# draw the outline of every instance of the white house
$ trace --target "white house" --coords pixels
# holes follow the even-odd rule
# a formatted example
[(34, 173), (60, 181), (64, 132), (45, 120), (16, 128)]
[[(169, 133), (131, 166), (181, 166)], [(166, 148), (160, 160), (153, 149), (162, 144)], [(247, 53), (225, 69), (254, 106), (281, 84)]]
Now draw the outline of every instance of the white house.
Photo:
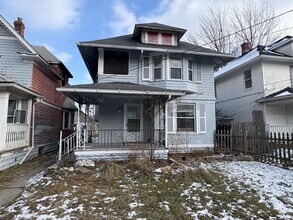
[(243, 44), (244, 53), (237, 59), (229, 63), (218, 71), (215, 74), (216, 95), (217, 99), (216, 105), (217, 113), (217, 117), (221, 119), (229, 118), (236, 122), (250, 122), (261, 119), (266, 123), (268, 130), (273, 131), (279, 131), (292, 132), (293, 122), (293, 96), (292, 92), (293, 78), (293, 49), (292, 36), (287, 36), (267, 46), (258, 46), (246, 52), (248, 44)]

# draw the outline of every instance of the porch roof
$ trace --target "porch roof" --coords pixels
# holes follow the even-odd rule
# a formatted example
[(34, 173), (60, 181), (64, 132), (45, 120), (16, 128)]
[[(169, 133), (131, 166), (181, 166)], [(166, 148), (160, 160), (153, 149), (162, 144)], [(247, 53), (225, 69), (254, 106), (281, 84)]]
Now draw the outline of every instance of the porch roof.
[(267, 96), (256, 100), (258, 103), (275, 102), (285, 102), (289, 100), (290, 100), (291, 103), (293, 100), (293, 87), (287, 87), (283, 89)]
[(57, 91), (64, 93), (75, 101), (81, 104), (89, 103), (93, 104), (101, 102), (102, 97), (103, 95), (112, 96), (122, 95), (127, 96), (136, 96), (134, 97), (143, 96), (172, 96), (177, 97), (182, 96), (191, 92), (185, 91), (173, 90), (155, 87), (144, 85), (132, 83), (120, 82), (110, 82), (106, 83), (100, 83), (84, 84), (68, 86), (57, 88)]
[(14, 95), (20, 96), (26, 98), (42, 98), (42, 95), (33, 91), (32, 90), (22, 86), (14, 82), (10, 81), (1, 81), (0, 79), (0, 91), (6, 91)]

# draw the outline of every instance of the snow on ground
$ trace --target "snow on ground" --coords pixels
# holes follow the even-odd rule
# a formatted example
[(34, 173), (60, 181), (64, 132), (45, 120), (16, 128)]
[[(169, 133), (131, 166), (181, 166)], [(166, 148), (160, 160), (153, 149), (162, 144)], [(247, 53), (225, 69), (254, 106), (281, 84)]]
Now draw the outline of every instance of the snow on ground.
[(255, 190), (259, 195), (262, 201), (263, 202), (271, 204), (277, 210), (281, 213), (293, 213), (293, 170), (287, 170), (274, 166), (258, 162), (251, 162), (253, 161), (245, 162), (246, 161), (241, 162), (224, 162), (212, 163), (212, 167), (218, 168), (226, 174), (230, 178), (236, 178), (235, 183), (240, 186), (240, 181), (251, 188)]

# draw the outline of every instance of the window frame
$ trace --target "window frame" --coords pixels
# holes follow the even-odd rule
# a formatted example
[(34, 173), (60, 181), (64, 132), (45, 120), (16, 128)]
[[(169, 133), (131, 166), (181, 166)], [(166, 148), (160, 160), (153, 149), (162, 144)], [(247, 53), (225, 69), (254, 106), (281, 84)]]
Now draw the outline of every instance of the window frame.
[[(68, 110), (63, 110), (63, 119), (62, 130), (71, 130), (72, 128), (72, 112)], [(65, 114), (68, 113), (68, 125), (66, 128), (65, 123)]]
[[(163, 55), (156, 55), (158, 56), (153, 56), (152, 59), (153, 63), (152, 61), (153, 66), (152, 71), (153, 69), (153, 80), (155, 81), (159, 80), (163, 80)], [(155, 71), (156, 69), (160, 69), (161, 77), (162, 78), (155, 78)], [(160, 63), (160, 67), (156, 67), (156, 63), (155, 59), (159, 59), (161, 60)]]
[[(196, 60), (196, 83), (202, 83), (203, 81), (202, 66), (202, 62), (198, 60), (197, 62)], [(200, 75), (200, 80), (198, 76)]]
[[(172, 80), (182, 80), (183, 78), (183, 77), (182, 70), (183, 72), (182, 58), (178, 56), (170, 55), (169, 56), (169, 79)], [(180, 78), (172, 78), (172, 69), (180, 69)], [(180, 67), (172, 67), (172, 59), (175, 60), (179, 60), (180, 64)]]
[[(143, 56), (142, 59), (142, 80), (146, 81), (150, 81), (151, 77), (149, 76), (151, 76), (150, 65), (150, 56)], [(149, 73), (148, 74), (148, 78), (145, 78), (144, 71), (146, 69), (148, 69)], [(145, 65), (145, 58), (148, 58), (148, 66)]]
[[(187, 78), (189, 82), (195, 82), (194, 69), (194, 64), (193, 60), (189, 59), (187, 61)], [(190, 81), (189, 75), (190, 77), (190, 70), (191, 72), (192, 79)], [(189, 64), (191, 61), (191, 69), (189, 65)]]
[[(176, 131), (179, 132), (185, 132), (198, 133), (197, 118), (196, 103), (181, 103), (177, 104), (176, 108), (176, 112), (175, 117), (176, 115)], [(181, 118), (189, 119), (193, 119), (193, 130), (179, 130), (178, 127), (178, 119), (183, 119)], [(178, 111), (178, 106), (185, 106), (183, 105), (188, 106), (192, 106), (193, 108), (193, 114), (195, 114), (191, 117), (184, 117), (182, 116), (178, 117), (178, 113), (184, 111)]]
[[(244, 89), (246, 90), (247, 89), (251, 89), (253, 87), (252, 82), (252, 73), (250, 68), (249, 70), (245, 70), (243, 75), (244, 77)], [(245, 87), (247, 86), (246, 83), (249, 82), (250, 80), (250, 87)], [(248, 74), (250, 74), (250, 78), (246, 78), (246, 74), (250, 73)]]

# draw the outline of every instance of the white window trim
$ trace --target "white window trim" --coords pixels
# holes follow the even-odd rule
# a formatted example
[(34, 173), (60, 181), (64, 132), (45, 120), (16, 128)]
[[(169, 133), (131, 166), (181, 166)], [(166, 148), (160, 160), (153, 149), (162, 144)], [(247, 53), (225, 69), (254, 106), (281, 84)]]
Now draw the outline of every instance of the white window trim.
[[(202, 66), (202, 62), (200, 61), (196, 61), (196, 67), (195, 71), (196, 75), (195, 73), (196, 79), (196, 83), (202, 83), (203, 81)], [(198, 71), (200, 71), (201, 79), (200, 81), (198, 78)], [(200, 64), (200, 70), (198, 70), (198, 64)]]
[[(145, 81), (150, 81), (151, 79), (151, 65), (150, 61), (151, 63), (150, 56), (143, 56), (142, 59), (142, 80)], [(144, 69), (149, 69), (149, 76), (148, 78), (144, 78)], [(149, 60), (149, 65), (147, 66), (148, 67), (144, 66), (144, 58), (148, 58)]]
[[(206, 133), (206, 129), (207, 131), (206, 126), (206, 105), (202, 103), (197, 105), (198, 107), (198, 118), (197, 123), (198, 121), (197, 125), (198, 123), (197, 127), (198, 125), (198, 132), (199, 134), (203, 134)], [(204, 126), (205, 130), (203, 131), (200, 130), (200, 119), (204, 119)], [(204, 116), (200, 116), (200, 105), (203, 105), (204, 107)]]
[[(174, 118), (175, 122), (175, 127), (176, 125), (175, 129), (176, 133), (180, 134), (189, 133), (198, 134), (198, 118), (197, 105), (199, 104), (195, 103), (189, 103), (185, 102), (187, 103), (177, 103), (175, 107), (176, 111), (175, 113), (173, 113)], [(194, 124), (196, 131), (178, 131), (177, 129), (177, 106), (179, 105), (193, 105), (194, 109), (194, 112), (195, 116), (193, 117), (196, 122), (195, 124), (194, 122)]]
[[(193, 82), (194, 84), (195, 81), (195, 77), (196, 79), (195, 74), (194, 65), (194, 61), (191, 59), (187, 59), (187, 81), (189, 82)], [(192, 80), (189, 80), (189, 70), (193, 71), (192, 72)], [(189, 60), (192, 64), (191, 70), (189, 67)]]
[[(164, 80), (164, 54), (159, 54), (157, 55), (158, 54), (150, 56), (151, 60), (151, 65), (152, 81), (160, 81)], [(155, 70), (154, 72), (155, 68), (154, 59), (156, 57), (158, 57), (161, 56), (161, 79), (155, 79), (154, 74)]]
[[(244, 89), (247, 90), (254, 88), (253, 87), (252, 77), (252, 73), (251, 69), (248, 69), (243, 72), (244, 84)], [(249, 81), (247, 80), (251, 80), (251, 87), (246, 88), (246, 81)], [(249, 79), (245, 79), (245, 75), (247, 71), (248, 72), (249, 70), (250, 74), (250, 78)]]
[[(177, 128), (177, 118), (176, 116), (177, 112), (176, 108), (177, 110), (177, 104), (175, 103), (169, 102), (171, 103), (166, 103), (167, 107), (166, 112), (167, 118), (166, 116), (167, 120), (167, 124), (168, 122), (169, 117), (170, 118), (172, 118), (172, 131), (169, 131), (168, 128), (168, 123), (167, 125), (167, 133), (170, 134), (176, 134)], [(172, 117), (168, 116), (168, 111), (169, 105), (167, 104), (172, 104)]]
[(168, 80), (177, 81), (182, 81), (183, 79), (183, 58), (181, 57), (177, 57), (180, 59), (181, 65), (180, 70), (181, 68), (181, 78), (172, 78), (171, 75), (171, 69), (172, 67), (171, 62), (172, 56), (172, 54), (170, 58), (170, 55), (169, 55), (167, 59), (168, 61)]
[(135, 103), (124, 103), (124, 114), (123, 116), (124, 120), (123, 118), (124, 123), (123, 128), (126, 132), (128, 132), (127, 129), (127, 114), (128, 106), (135, 105), (139, 105), (140, 107), (140, 130), (143, 130), (143, 104)]

